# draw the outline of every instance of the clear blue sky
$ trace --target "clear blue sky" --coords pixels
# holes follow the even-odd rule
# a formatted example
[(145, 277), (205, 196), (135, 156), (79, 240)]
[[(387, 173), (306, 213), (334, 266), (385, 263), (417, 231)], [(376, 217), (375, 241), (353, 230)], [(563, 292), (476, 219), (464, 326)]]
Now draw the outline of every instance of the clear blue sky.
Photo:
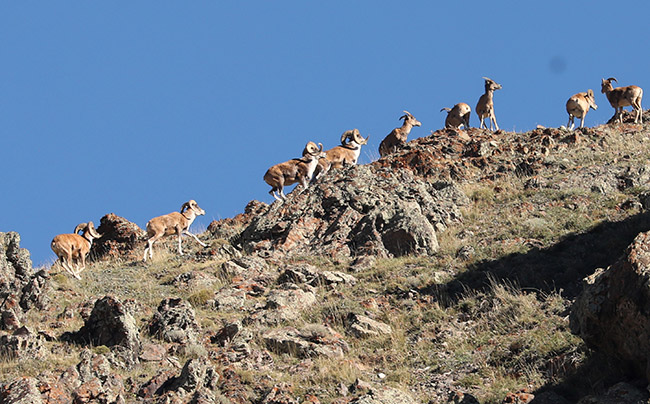
[[(55, 258), (48, 245), (55, 234), (71, 232), (77, 223), (93, 220), (96, 224), (110, 211), (144, 227), (149, 218), (177, 210), (187, 199), (195, 199), (207, 214), (192, 225), (204, 229), (210, 221), (239, 214), (250, 199), (273, 202), (262, 177), (268, 166), (299, 156), (307, 140), (321, 142), (328, 148), (337, 145), (341, 132), (355, 127), (371, 139), (359, 163), (374, 161), (380, 140), (396, 126), (404, 108), (414, 114), (423, 124), (411, 132), (410, 139), (425, 136), (444, 125), (444, 114), (438, 111), (462, 101), (474, 107), (483, 90), (483, 75), (504, 85), (495, 95), (496, 116), (502, 129), (524, 131), (539, 125), (560, 126), (568, 122), (564, 104), (570, 95), (593, 88), (599, 109), (587, 114), (588, 127), (608, 121), (614, 112), (600, 92), (600, 78), (615, 76), (621, 85), (636, 84), (646, 89), (645, 109), (650, 103), (650, 53), (648, 48), (650, 4), (647, 0), (616, 3), (601, 1), (488, 2), (374, 1), (173, 1), (103, 2), (4, 1), (0, 9), (0, 231), (19, 231), (23, 247), (30, 249), (35, 265), (49, 265)], [(479, 125), (473, 114), (471, 125)]]

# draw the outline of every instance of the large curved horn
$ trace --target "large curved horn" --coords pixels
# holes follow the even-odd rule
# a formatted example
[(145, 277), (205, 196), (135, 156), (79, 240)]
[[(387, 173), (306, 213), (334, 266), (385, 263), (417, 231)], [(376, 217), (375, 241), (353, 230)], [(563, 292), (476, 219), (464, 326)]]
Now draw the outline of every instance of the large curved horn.
[(186, 210), (184, 209), (189, 209), (190, 207), (190, 202), (192, 202), (193, 201), (188, 201), (183, 204), (181, 208), (180, 213), (182, 213)]
[(484, 80), (489, 81), (494, 81), (489, 78), (487, 77), (482, 77)]
[[(303, 151), (303, 156), (306, 154), (315, 155), (319, 153), (319, 151), (317, 145), (313, 142), (311, 141), (307, 143), (304, 150)], [(321, 144), (321, 148), (322, 150), (322, 146)]]
[(440, 112), (445, 111), (450, 112), (451, 110), (451, 108), (445, 107), (441, 109)]
[(362, 145), (367, 144), (367, 141), (369, 137), (365, 139), (362, 137), (359, 131), (355, 129), (354, 136), (354, 141), (359, 144)]
[(405, 110), (403, 111), (406, 115), (413, 116), (411, 113)]
[(617, 82), (617, 79), (613, 77), (611, 77), (606, 80), (610, 81), (614, 81)]
[(87, 227), (88, 231), (93, 238), (101, 238), (102, 236), (96, 230), (92, 221), (89, 221)]
[(319, 149), (318, 148), (318, 153), (321, 153), (323, 151), (323, 147), (322, 143), (318, 143)]
[(592, 89), (588, 89), (587, 94), (589, 97), (594, 98), (594, 94)]
[(88, 224), (86, 223), (81, 223), (77, 225), (74, 230), (74, 234), (78, 234), (79, 231), (85, 231), (88, 226)]
[(356, 129), (350, 130), (348, 130), (343, 133), (341, 137), (341, 143), (342, 145), (346, 145), (349, 138), (354, 138), (354, 135), (356, 131), (358, 134), (358, 129), (354, 128)]

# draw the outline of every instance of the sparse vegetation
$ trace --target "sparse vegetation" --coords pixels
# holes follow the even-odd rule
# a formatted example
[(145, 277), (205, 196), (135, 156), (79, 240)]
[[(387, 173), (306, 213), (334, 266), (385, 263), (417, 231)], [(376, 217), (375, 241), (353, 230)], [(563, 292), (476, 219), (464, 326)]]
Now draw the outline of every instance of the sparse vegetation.
[[(345, 340), (349, 348), (343, 357), (305, 357), (268, 351), (260, 335), (269, 326), (249, 317), (265, 307), (268, 290), (278, 285), (244, 274), (227, 273), (221, 267), (226, 257), (201, 255), (202, 248), (187, 242), (185, 257), (177, 256), (173, 239), (159, 243), (153, 258), (146, 263), (124, 259), (92, 263), (77, 282), (61, 272), (50, 277), (54, 292), (50, 313), (30, 312), (28, 326), (53, 335), (79, 329), (83, 323), (78, 312), (96, 299), (109, 294), (121, 300), (132, 299), (136, 301), (136, 319), (143, 328), (162, 299), (173, 296), (188, 300), (195, 309), (205, 342), (229, 322), (247, 319), (253, 360), (224, 360), (236, 342), (191, 344), (174, 354), (181, 359), (210, 357), (220, 368), (231, 370), (230, 378), (245, 386), (248, 391), (282, 382), (290, 384), (296, 396), (316, 395), (322, 404), (334, 402), (357, 379), (409, 390), (420, 402), (428, 402), (432, 391), (442, 386), (473, 394), (482, 403), (501, 403), (507, 393), (527, 388), (532, 391), (562, 384), (579, 373), (589, 360), (589, 352), (580, 338), (570, 334), (567, 315), (581, 278), (609, 260), (625, 246), (625, 236), (609, 251), (603, 251), (592, 240), (604, 237), (607, 229), (620, 223), (620, 234), (635, 234), (646, 220), (635, 217), (639, 207), (622, 208), (648, 192), (647, 182), (635, 180), (643, 176), (650, 147), (646, 132), (618, 130), (607, 127), (574, 131), (585, 139), (574, 145), (557, 147), (534, 176), (497, 175), (488, 179), (479, 174), (462, 182), (462, 188), (472, 202), (461, 208), (462, 220), (437, 233), (439, 247), (435, 255), (375, 259), (371, 265), (350, 272), (351, 260), (312, 255), (269, 260), (272, 272), (286, 265), (310, 265), (321, 271), (342, 271), (354, 276), (357, 283), (314, 287), (317, 301), (293, 320), (281, 319), (273, 327), (329, 326)], [(46, 343), (48, 354), (44, 362), (6, 358), (0, 364), (4, 381), (23, 375), (60, 371), (75, 363), (81, 347), (54, 340)], [(631, 167), (642, 173), (630, 179), (630, 186), (600, 190), (593, 187), (605, 163), (610, 170)], [(349, 314), (363, 315), (390, 326), (392, 333), (359, 338), (349, 333)], [(216, 309), (208, 304), (220, 290), (237, 282), (245, 310), (224, 303)], [(144, 363), (128, 374), (140, 382), (148, 380), (160, 369)], [(228, 243), (204, 233), (200, 236), (214, 250)], [(92, 351), (105, 354), (111, 349), (97, 345)]]

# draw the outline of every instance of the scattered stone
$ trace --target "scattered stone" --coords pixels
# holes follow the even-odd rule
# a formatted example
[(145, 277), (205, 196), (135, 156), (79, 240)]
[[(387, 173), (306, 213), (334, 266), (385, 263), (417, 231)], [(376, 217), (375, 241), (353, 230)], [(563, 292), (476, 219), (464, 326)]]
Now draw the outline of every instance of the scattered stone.
[(333, 358), (342, 358), (345, 353), (349, 351), (349, 347), (339, 334), (328, 327), (317, 325), (305, 326), (302, 330), (291, 327), (285, 327), (277, 329), (273, 329), (263, 333), (262, 337), (264, 342), (269, 349), (277, 353), (290, 355), (302, 358), (316, 356), (323, 356)]
[(350, 313), (347, 318), (347, 329), (350, 334), (358, 338), (367, 338), (382, 335), (388, 335), (392, 333), (392, 329), (389, 325), (358, 314)]

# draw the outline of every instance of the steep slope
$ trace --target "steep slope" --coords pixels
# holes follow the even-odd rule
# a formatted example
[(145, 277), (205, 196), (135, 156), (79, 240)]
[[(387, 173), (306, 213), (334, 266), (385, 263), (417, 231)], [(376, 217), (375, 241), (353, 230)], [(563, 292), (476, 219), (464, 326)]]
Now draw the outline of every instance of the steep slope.
[(640, 374), (627, 372), (630, 365), (602, 352), (597, 341), (584, 341), (569, 331), (568, 311), (582, 290), (582, 279), (597, 269), (613, 265), (640, 232), (650, 230), (650, 218), (645, 209), (650, 203), (650, 127), (630, 124), (626, 115), (626, 124), (576, 130), (539, 129), (526, 133), (442, 130), (408, 143), (405, 148), (368, 165), (344, 168), (289, 196), (287, 202), (268, 205), (253, 200), (239, 216), (215, 222), (200, 236), (209, 246), (204, 249), (187, 239), (185, 257), (175, 256), (172, 240), (158, 249), (152, 263), (141, 264), (142, 232), (133, 223), (111, 214), (102, 218), (99, 230), (107, 234), (93, 250), (94, 263), (83, 273), (81, 282), (69, 278), (56, 267), (34, 271), (15, 234), (4, 235), (0, 257), (2, 292), (0, 350), (3, 355), (0, 403), (18, 402), (28, 396), (31, 402), (189, 402), (292, 403), (529, 402), (556, 403), (614, 398), (624, 403), (648, 397), (635, 383)]

